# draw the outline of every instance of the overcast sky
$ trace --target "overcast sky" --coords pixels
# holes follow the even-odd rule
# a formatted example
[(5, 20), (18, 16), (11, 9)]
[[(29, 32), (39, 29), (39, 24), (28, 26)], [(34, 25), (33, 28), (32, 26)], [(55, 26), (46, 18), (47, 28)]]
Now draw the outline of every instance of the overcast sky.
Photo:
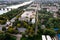
[(25, 0), (0, 0), (1, 1), (27, 1)]
[[(27, 0), (0, 0), (1, 1), (29, 1)], [(37, 1), (60, 1), (60, 0), (34, 0)]]

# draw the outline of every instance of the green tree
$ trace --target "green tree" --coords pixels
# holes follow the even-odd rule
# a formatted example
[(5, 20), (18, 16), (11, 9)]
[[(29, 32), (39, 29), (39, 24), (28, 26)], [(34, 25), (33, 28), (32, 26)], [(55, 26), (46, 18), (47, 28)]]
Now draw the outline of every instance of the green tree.
[(0, 40), (4, 40), (5, 39), (5, 35), (1, 30), (0, 32)]
[(19, 23), (18, 22), (17, 27), (21, 27), (21, 24)]
[(16, 34), (18, 33), (18, 30), (16, 30), (13, 28), (9, 28), (7, 31), (7, 33)]
[(5, 39), (3, 40), (16, 40), (16, 37), (12, 35), (8, 34), (10, 33), (5, 33)]
[(56, 33), (54, 30), (50, 29), (44, 29), (43, 34), (46, 35), (51, 35), (49, 36), (53, 37), (57, 34)]
[(6, 27), (2, 27), (2, 31), (6, 31)]

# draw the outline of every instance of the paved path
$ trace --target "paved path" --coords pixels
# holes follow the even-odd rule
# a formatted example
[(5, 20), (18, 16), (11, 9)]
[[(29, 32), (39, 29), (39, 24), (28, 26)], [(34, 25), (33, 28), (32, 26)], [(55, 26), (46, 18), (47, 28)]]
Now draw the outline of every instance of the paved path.
[(15, 40), (20, 40), (22, 36), (21, 34), (15, 34), (17, 35), (13, 34), (12, 35), (17, 37), (17, 39)]
[(0, 27), (5, 27), (7, 25), (0, 25)]
[(18, 35), (20, 34), (16, 35), (17, 39), (15, 40), (20, 40), (22, 36), (23, 35)]

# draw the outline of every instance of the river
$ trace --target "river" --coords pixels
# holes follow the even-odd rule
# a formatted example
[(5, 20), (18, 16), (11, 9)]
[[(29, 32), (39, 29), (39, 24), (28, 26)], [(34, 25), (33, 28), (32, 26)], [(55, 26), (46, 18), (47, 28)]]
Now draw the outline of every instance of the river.
[(8, 8), (11, 10), (8, 11), (7, 9), (5, 10), (0, 10), (0, 15), (4, 13), (8, 12), (12, 10), (10, 9), (16, 9), (23, 6), (31, 4), (33, 1), (27, 1), (29, 2), (25, 2), (21, 4), (14, 5), (6, 7), (4, 8)]

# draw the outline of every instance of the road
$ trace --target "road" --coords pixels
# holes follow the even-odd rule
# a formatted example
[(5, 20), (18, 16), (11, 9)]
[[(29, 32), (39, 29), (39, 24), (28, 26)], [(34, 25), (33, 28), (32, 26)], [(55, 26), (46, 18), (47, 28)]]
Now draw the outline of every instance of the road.
[(22, 36), (23, 35), (18, 34), (16, 35), (17, 39), (15, 40), (20, 40)]
[(5, 27), (7, 25), (0, 25), (0, 27)]

